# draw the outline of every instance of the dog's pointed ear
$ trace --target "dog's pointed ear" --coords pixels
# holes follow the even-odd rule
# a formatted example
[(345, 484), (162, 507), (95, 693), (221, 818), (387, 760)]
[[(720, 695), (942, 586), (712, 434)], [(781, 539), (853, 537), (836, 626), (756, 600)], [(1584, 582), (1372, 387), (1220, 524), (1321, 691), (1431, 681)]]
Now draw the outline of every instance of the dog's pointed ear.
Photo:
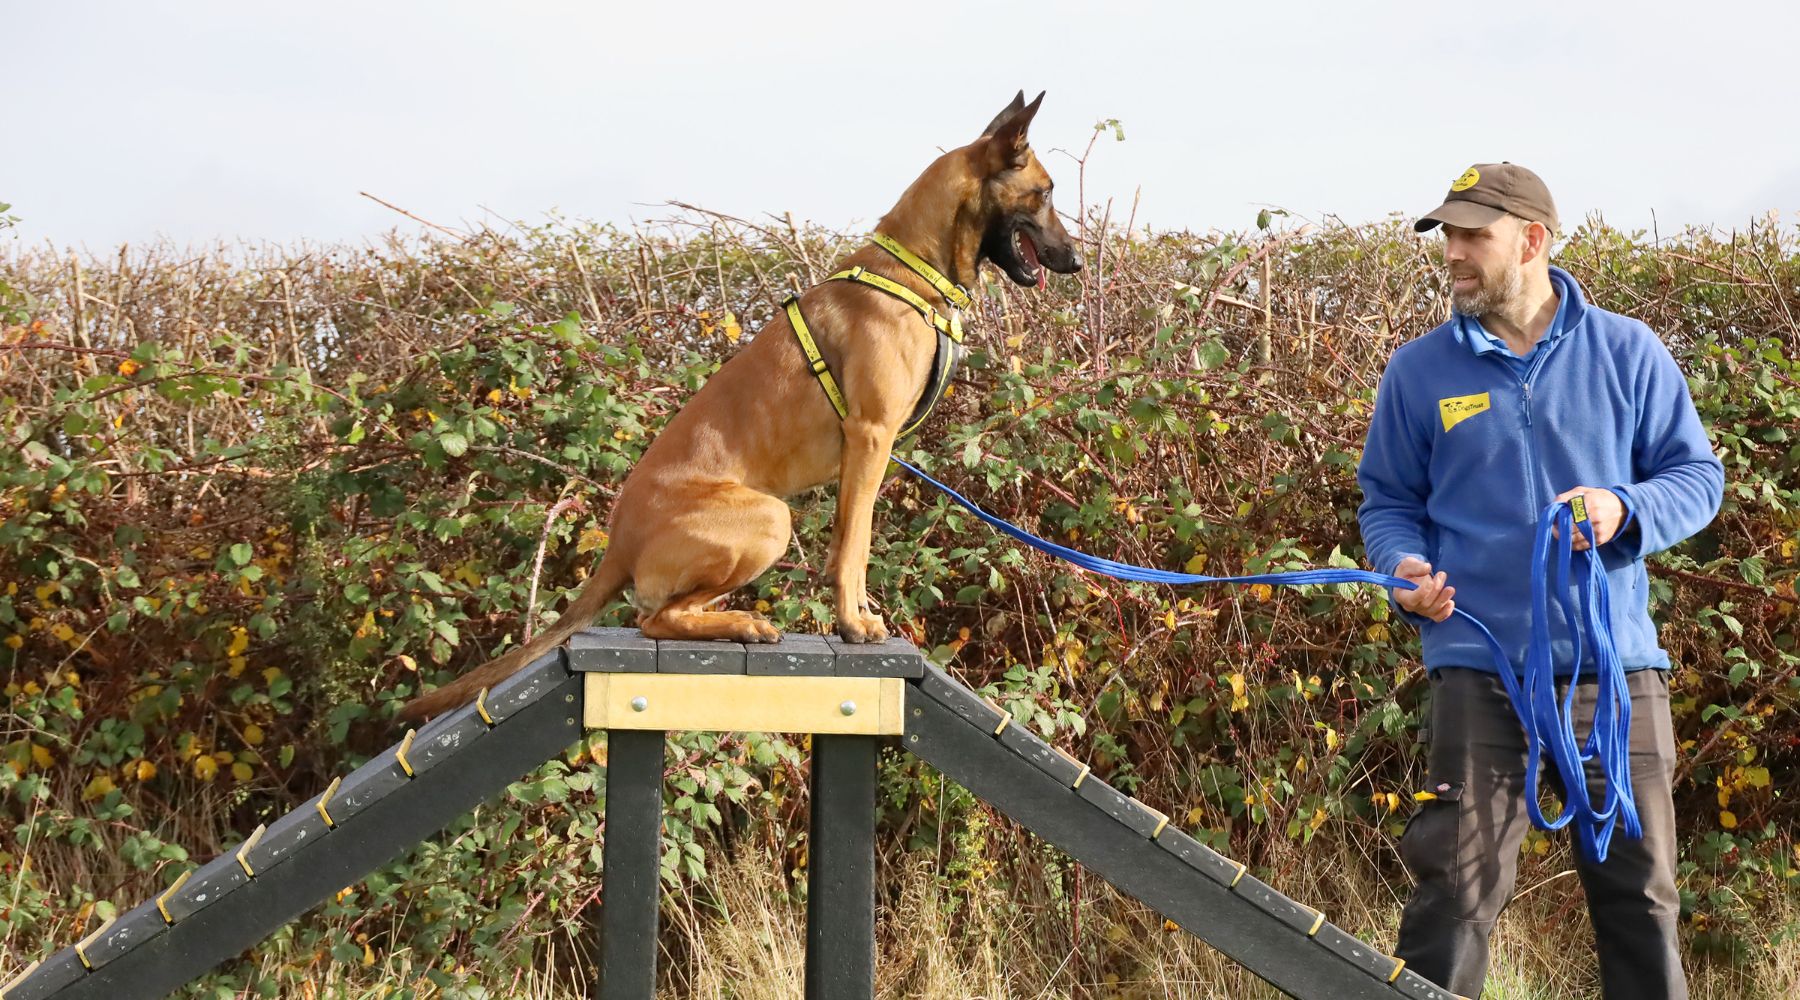
[(1043, 100), (1044, 92), (1040, 92), (1036, 99), (1009, 116), (1005, 121), (994, 127), (989, 140), (1007, 168), (1024, 166), (1028, 149), (1028, 129)]
[(1024, 92), (1020, 90), (1015, 97), (986, 127), (981, 134), (983, 138), (992, 135), (1008, 119), (1024, 108)]

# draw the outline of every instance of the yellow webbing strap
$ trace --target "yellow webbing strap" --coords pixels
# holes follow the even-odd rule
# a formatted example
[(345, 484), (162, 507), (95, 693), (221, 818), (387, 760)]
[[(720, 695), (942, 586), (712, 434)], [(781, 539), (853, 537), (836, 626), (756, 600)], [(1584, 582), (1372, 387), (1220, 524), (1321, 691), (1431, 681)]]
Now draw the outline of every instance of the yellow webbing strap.
[(958, 344), (962, 343), (963, 336), (960, 311), (953, 311), (947, 317), (912, 290), (888, 278), (858, 266), (829, 276), (826, 280), (849, 280), (870, 286), (902, 300), (918, 312), (939, 331)]
[(950, 281), (947, 277), (893, 239), (877, 232), (872, 238), (874, 242), (895, 257), (929, 283), (950, 303), (958, 309), (967, 309), (972, 301), (968, 291), (961, 286)]
[(841, 420), (847, 418), (847, 407), (840, 389), (810, 332), (799, 306), (798, 296), (791, 296), (785, 306), (790, 323), (808, 361), (810, 369), (821, 385)]

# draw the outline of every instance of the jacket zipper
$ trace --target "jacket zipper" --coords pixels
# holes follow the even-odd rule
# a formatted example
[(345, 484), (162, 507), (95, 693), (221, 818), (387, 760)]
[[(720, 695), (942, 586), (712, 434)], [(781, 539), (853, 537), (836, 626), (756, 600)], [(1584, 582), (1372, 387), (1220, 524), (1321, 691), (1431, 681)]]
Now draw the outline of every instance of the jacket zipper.
[(1525, 425), (1525, 440), (1527, 459), (1526, 481), (1529, 504), (1528, 516), (1535, 524), (1540, 506), (1538, 499), (1536, 478), (1538, 471), (1531, 409), (1532, 397), (1532, 385), (1554, 348), (1554, 341), (1542, 347), (1542, 352), (1523, 377), (1519, 376), (1511, 365), (1502, 358), (1493, 358), (1494, 362), (1503, 366), (1522, 387), (1521, 407)]

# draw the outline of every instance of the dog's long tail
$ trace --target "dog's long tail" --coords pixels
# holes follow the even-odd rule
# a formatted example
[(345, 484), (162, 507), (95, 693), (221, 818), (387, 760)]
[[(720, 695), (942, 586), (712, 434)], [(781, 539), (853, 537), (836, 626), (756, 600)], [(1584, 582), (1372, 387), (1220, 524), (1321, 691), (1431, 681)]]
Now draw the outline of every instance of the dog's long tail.
[(399, 713), (401, 720), (417, 723), (459, 707), (474, 699), (483, 688), (490, 688), (547, 652), (560, 646), (575, 632), (589, 625), (610, 602), (619, 595), (630, 578), (626, 560), (609, 550), (580, 592), (554, 624), (525, 644), (473, 669), (445, 685), (408, 702)]

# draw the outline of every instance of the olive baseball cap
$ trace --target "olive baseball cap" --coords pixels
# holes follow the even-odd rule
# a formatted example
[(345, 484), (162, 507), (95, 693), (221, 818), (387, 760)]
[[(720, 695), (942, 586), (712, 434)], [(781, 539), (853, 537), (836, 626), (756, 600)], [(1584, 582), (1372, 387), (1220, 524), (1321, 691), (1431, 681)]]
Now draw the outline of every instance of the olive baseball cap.
[(1442, 224), (1473, 229), (1483, 228), (1507, 214), (1543, 224), (1554, 233), (1558, 228), (1557, 212), (1547, 187), (1539, 176), (1527, 168), (1506, 162), (1477, 164), (1464, 171), (1452, 184), (1443, 204), (1414, 223), (1416, 232), (1426, 232)]

